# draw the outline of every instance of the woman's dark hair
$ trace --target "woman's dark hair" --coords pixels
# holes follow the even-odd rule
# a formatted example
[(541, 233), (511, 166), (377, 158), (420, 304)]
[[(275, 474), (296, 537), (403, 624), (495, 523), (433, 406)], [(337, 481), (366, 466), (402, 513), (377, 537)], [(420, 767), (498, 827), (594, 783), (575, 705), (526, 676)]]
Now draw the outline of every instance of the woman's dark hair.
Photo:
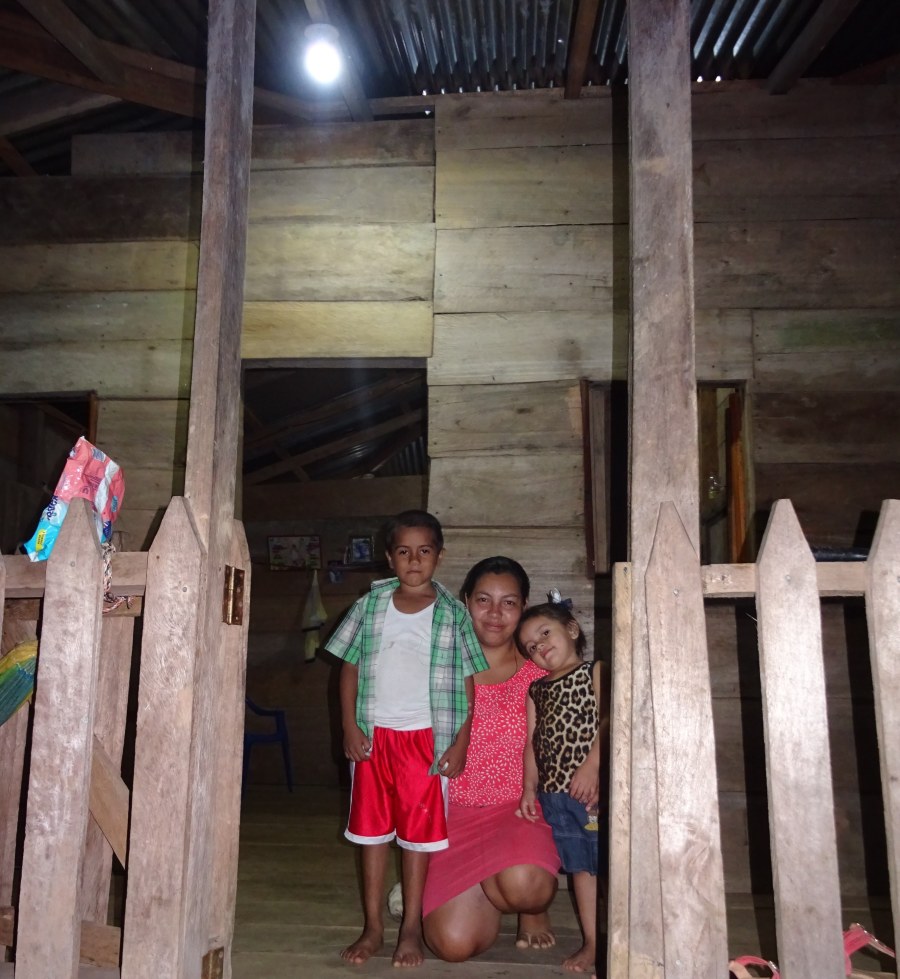
[(574, 623), (578, 626), (579, 632), (575, 640), (576, 652), (583, 658), (586, 648), (586, 638), (580, 624), (566, 605), (559, 603), (544, 603), (529, 608), (524, 612), (517, 627), (515, 637), (518, 648), (524, 655), (528, 655), (520, 640), (520, 633), (527, 620), (537, 617), (542, 617), (552, 619), (564, 626)]
[(482, 577), (489, 574), (508, 574), (516, 579), (523, 602), (527, 602), (530, 590), (530, 584), (529, 577), (520, 563), (505, 556), (496, 556), (483, 559), (475, 564), (466, 575), (460, 593), (464, 603), (473, 593), (477, 584)]
[(439, 552), (444, 546), (443, 532), (439, 521), (431, 514), (422, 510), (407, 510), (389, 519), (384, 526), (383, 531), (387, 550), (392, 552), (397, 532), (402, 529), (420, 528), (430, 531), (433, 536), (434, 545)]

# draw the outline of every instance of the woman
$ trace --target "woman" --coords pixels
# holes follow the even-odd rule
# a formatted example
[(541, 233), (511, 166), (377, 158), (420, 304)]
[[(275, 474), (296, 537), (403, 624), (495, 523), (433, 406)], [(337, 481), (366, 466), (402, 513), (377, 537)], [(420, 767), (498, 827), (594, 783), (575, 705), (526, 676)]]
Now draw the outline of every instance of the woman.
[(522, 566), (507, 557), (484, 558), (469, 571), (461, 590), (490, 668), (475, 676), (475, 709), (465, 772), (450, 783), (448, 830), (450, 848), (431, 855), (423, 903), (425, 941), (437, 956), (448, 961), (463, 961), (490, 948), (498, 937), (502, 913), (519, 913), (517, 947), (549, 947), (556, 944), (546, 911), (556, 892), (559, 861), (549, 828), (542, 818), (532, 823), (516, 816), (522, 789), (522, 759), (526, 736), (526, 695), (530, 682), (544, 673), (519, 653), (513, 636), (528, 599), (529, 580)]

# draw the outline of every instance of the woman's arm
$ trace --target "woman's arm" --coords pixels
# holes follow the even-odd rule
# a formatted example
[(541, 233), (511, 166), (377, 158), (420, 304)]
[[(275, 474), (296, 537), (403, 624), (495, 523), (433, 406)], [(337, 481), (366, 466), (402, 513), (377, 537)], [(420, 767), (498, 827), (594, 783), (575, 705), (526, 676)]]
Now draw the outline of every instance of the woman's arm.
[(523, 791), (518, 812), (523, 817), (531, 821), (538, 819), (536, 800), (538, 784), (538, 773), (533, 744), (533, 738), (536, 725), (536, 712), (534, 702), (529, 693), (526, 698), (527, 736), (523, 757)]
[(359, 671), (357, 665), (344, 662), (341, 669), (339, 687), (343, 735), (343, 745), (345, 757), (355, 762), (360, 762), (368, 760), (371, 747), (371, 742), (356, 722), (356, 709)]

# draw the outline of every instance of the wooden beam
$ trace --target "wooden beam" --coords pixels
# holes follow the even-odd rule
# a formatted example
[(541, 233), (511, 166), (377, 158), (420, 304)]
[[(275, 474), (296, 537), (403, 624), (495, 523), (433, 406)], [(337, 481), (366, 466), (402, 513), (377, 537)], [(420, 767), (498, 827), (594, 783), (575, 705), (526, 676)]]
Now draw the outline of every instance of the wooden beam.
[[(118, 967), (121, 932), (118, 927), (102, 924), (88, 920), (81, 923), (80, 946), (80, 958), (82, 963), (106, 967)], [(0, 946), (13, 947), (15, 940), (15, 931), (16, 909), (11, 906), (0, 906)], [(95, 979), (103, 979), (99, 975)]]
[(37, 172), (8, 139), (4, 137), (0, 137), (0, 159), (16, 176), (36, 176)]
[(121, 777), (118, 766), (110, 757), (95, 734), (93, 744), (93, 759), (90, 790), (90, 807), (91, 813), (123, 867), (127, 867), (128, 827), (130, 792)]
[[(373, 117), (372, 111), (366, 98), (362, 83), (350, 57), (347, 45), (341, 40), (339, 31), (339, 44), (343, 57), (343, 69), (338, 80), (345, 101), (351, 117), (355, 121), (371, 121)], [(330, 24), (337, 29), (328, 0), (305, 0), (306, 9), (313, 22), (318, 23)]]
[(882, 84), (896, 82), (900, 77), (900, 52), (886, 57), (877, 61), (846, 72), (833, 80), (836, 84)]
[(665, 814), (658, 808), (653, 696), (651, 691), (646, 574), (661, 503), (671, 500), (695, 551), (699, 551), (699, 511), (697, 418), (694, 349), (690, 54), (690, 0), (630, 0), (627, 7), (629, 47), (629, 121), (632, 327), (630, 334), (630, 413), (629, 546), (633, 572), (632, 647), (633, 651), (631, 809), (630, 979), (664, 979), (671, 950), (665, 943), (659, 854), (659, 825)]
[(821, 0), (807, 24), (770, 74), (767, 84), (768, 91), (774, 94), (783, 94), (789, 91), (827, 45), (859, 3), (859, 0)]
[(599, 8), (599, 0), (579, 0), (572, 37), (570, 43), (566, 70), (565, 99), (575, 99), (579, 97), (585, 80), (589, 56)]
[[(304, 482), (309, 480), (309, 476), (301, 466), (290, 460), (290, 454), (282, 445), (278, 444), (278, 440), (276, 437), (272, 443), (272, 450), (279, 458), (290, 462), (291, 470), (297, 475), (299, 480)], [(244, 417), (258, 430), (268, 434), (268, 428), (260, 421), (258, 417), (245, 403), (244, 408)], [(244, 459), (247, 456), (245, 440), (245, 450), (243, 453)]]
[(121, 83), (123, 76), (120, 64), (104, 50), (96, 37), (62, 0), (19, 0), (19, 4), (23, 7), (64, 47), (99, 79), (114, 84)]
[[(119, 103), (120, 99), (111, 95), (74, 88), (67, 84), (47, 82), (38, 89), (30, 89), (18, 94), (4, 95), (0, 120), (0, 136), (7, 136), (52, 124), (63, 119), (70, 119)], [(2, 48), (2, 26), (0, 26), (0, 48)]]

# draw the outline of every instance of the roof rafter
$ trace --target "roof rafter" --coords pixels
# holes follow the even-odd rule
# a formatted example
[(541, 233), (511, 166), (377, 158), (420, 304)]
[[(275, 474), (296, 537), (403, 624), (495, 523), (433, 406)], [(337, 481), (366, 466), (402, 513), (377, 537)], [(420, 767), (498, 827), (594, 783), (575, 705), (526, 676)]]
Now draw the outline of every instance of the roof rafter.
[(596, 26), (599, 4), (599, 0), (579, 0), (567, 62), (565, 86), (565, 99), (577, 99), (580, 95), (585, 79), (591, 44)]

